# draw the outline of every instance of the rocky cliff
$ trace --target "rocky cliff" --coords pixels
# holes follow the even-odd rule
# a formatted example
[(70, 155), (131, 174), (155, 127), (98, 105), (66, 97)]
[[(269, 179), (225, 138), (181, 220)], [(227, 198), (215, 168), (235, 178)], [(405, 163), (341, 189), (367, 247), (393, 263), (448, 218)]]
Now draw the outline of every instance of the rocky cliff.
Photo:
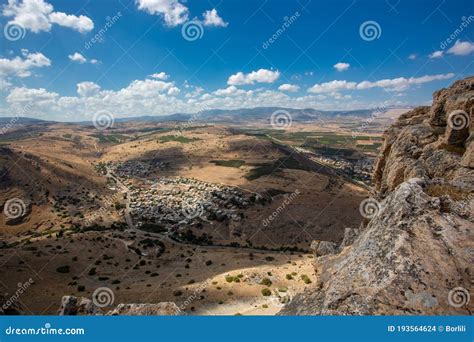
[(332, 315), (415, 314), (419, 315), (460, 314), (473, 314), (474, 307), (470, 298), (474, 274), (472, 266), (474, 261), (474, 142), (473, 123), (474, 101), (474, 77), (455, 82), (451, 87), (434, 92), (432, 107), (420, 107), (402, 115), (399, 119), (384, 135), (384, 142), (374, 175), (375, 197), (361, 203), (361, 213), (367, 220), (359, 227), (348, 228), (343, 243), (339, 246), (326, 242), (315, 241), (312, 245), (315, 255), (315, 267), (318, 279), (316, 286), (295, 297), (280, 313), (284, 315)]

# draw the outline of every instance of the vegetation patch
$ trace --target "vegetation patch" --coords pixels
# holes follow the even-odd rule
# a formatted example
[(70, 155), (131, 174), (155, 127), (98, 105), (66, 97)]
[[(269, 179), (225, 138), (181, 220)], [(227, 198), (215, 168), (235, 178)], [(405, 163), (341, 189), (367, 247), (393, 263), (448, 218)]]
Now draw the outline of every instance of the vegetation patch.
[(245, 164), (245, 162), (244, 160), (234, 159), (232, 160), (211, 160), (210, 163), (212, 163), (218, 166), (230, 167), (239, 168), (243, 165)]
[(189, 143), (200, 140), (202, 139), (194, 138), (189, 138), (184, 136), (178, 135), (166, 135), (158, 138), (158, 141), (161, 143), (174, 142), (185, 143)]

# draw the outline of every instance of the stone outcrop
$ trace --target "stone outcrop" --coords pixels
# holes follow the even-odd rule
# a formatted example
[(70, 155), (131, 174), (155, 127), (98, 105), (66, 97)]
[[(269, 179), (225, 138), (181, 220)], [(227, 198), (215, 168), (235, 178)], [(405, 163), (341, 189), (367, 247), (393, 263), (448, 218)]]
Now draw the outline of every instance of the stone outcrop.
[(107, 312), (95, 305), (93, 301), (87, 298), (72, 296), (63, 296), (61, 305), (58, 311), (58, 315), (134, 315), (157, 315), (161, 316), (166, 315), (183, 315), (183, 313), (175, 303), (171, 302), (163, 302), (152, 304), (147, 303), (145, 304), (119, 304), (113, 309)]
[(63, 296), (60, 307), (58, 311), (58, 315), (101, 315), (103, 314), (100, 308), (95, 305), (92, 300), (83, 297), (69, 296)]
[(145, 315), (162, 316), (164, 315), (169, 316), (180, 315), (184, 314), (174, 302), (162, 302), (155, 304), (120, 304), (113, 310), (107, 313), (107, 315), (127, 315), (140, 316)]
[(386, 131), (384, 142), (374, 175), (377, 209), (376, 213), (360, 227), (346, 230), (343, 242), (334, 253), (320, 253), (321, 242), (314, 243), (315, 255), (316, 285), (296, 297), (279, 312), (284, 315), (334, 315), (338, 314), (363, 315), (393, 315), (402, 314), (435, 315), (473, 314), (474, 306), (470, 298), (474, 273), (472, 266), (474, 262), (474, 198), (473, 139), (474, 77), (455, 82), (450, 88), (435, 92), (432, 106), (417, 108), (401, 116), (395, 125)]

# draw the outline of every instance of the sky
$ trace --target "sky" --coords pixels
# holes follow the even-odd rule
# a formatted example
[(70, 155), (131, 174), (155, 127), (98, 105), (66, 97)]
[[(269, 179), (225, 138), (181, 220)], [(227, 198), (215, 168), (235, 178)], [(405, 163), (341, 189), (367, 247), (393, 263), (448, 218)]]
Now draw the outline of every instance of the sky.
[(429, 104), (434, 91), (458, 80), (474, 74), (474, 1), (417, 0), (336, 0), (332, 1), (302, 0), (185, 0), (1, 0), (0, 17), (0, 117), (22, 116), (62, 121), (84, 121), (103, 111), (110, 113), (116, 118), (179, 113), (193, 113), (207, 109), (228, 109), (267, 106), (329, 110), (345, 110)]

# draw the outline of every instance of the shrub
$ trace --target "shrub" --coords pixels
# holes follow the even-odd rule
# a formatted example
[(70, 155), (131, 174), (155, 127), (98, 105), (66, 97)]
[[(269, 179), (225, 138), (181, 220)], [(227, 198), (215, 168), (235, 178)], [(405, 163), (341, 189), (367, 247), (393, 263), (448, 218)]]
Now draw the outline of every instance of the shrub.
[(262, 295), (265, 296), (270, 296), (271, 294), (271, 290), (267, 288), (265, 288), (261, 290)]
[(60, 273), (69, 273), (70, 271), (70, 266), (66, 265), (65, 266), (61, 266), (56, 269), (57, 272)]
[(289, 280), (293, 280), (294, 279), (292, 275), (290, 274), (286, 274), (286, 279)]
[(262, 285), (264, 285), (270, 287), (272, 285), (272, 281), (268, 278), (263, 278), (260, 283)]
[(311, 279), (306, 275), (301, 275), (301, 278), (305, 284), (309, 284), (312, 283)]

